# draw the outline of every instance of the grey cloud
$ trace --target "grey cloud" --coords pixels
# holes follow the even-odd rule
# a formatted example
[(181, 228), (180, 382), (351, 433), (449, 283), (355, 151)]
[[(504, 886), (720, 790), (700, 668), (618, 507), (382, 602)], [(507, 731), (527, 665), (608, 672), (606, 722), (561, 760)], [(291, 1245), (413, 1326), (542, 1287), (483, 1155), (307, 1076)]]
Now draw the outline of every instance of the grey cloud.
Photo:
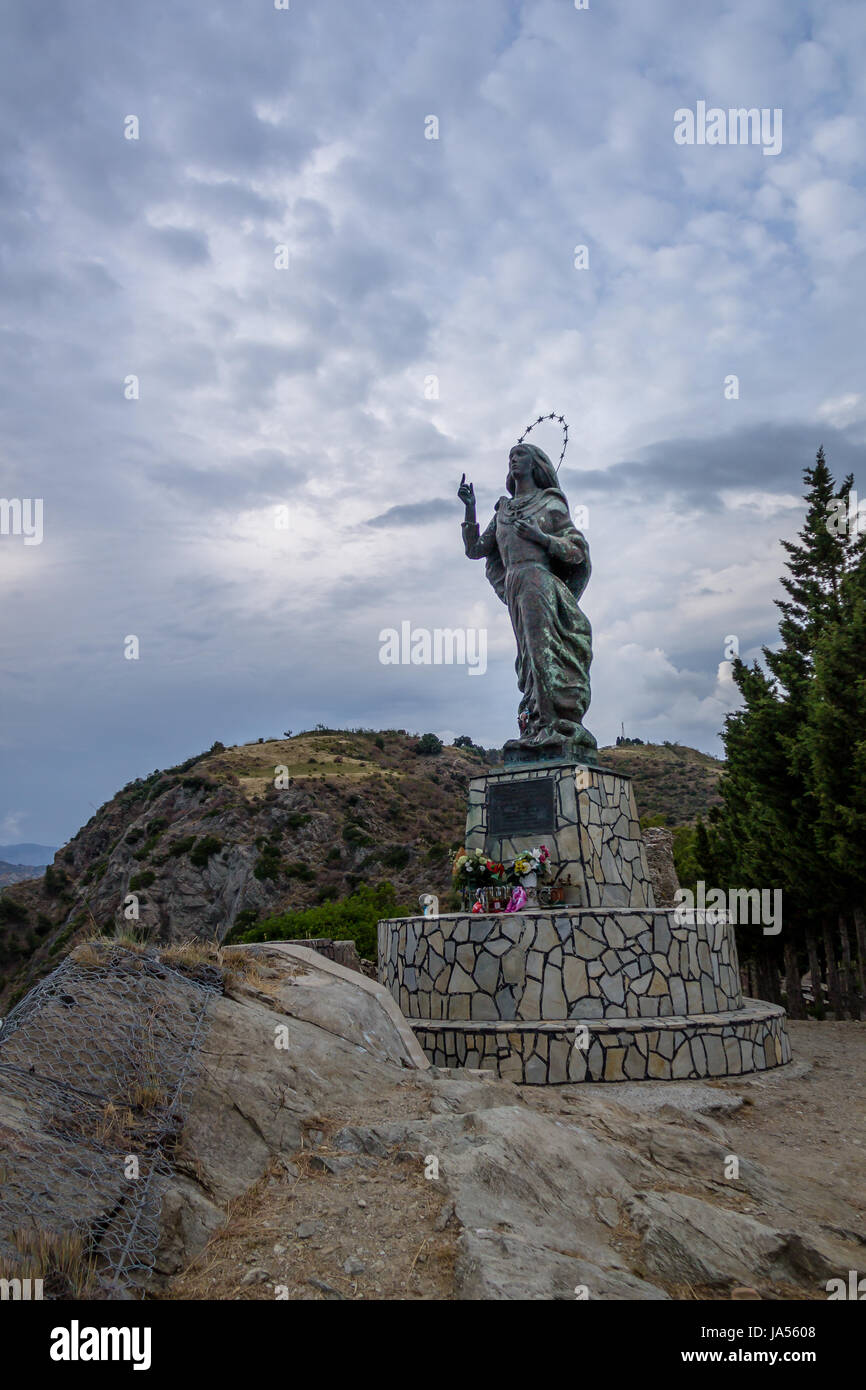
[(297, 376), (315, 372), (322, 360), (322, 349), (310, 342), (304, 346), (289, 347), (272, 343), (247, 341), (234, 347), (231, 352), (234, 379), (236, 387), (258, 398), (273, 390), (281, 376)]
[(741, 489), (800, 495), (803, 469), (813, 464), (819, 445), (824, 444), (828, 464), (837, 480), (866, 463), (863, 444), (848, 431), (816, 423), (780, 424), (770, 422), (746, 427), (721, 436), (678, 438), (655, 442), (643, 449), (637, 459), (620, 461), (606, 470), (563, 468), (559, 477), (572, 500), (622, 497), (627, 501), (649, 503), (674, 495), (688, 508), (715, 514), (724, 509), (722, 491)]
[(213, 183), (191, 178), (186, 181), (184, 188), (184, 200), (200, 212), (229, 223), (242, 219), (255, 219), (261, 222), (279, 218), (282, 213), (282, 205), (278, 199), (265, 197), (240, 179), (234, 179)]
[(395, 527), (408, 527), (421, 526), (446, 517), (453, 519), (460, 509), (455, 504), (444, 499), (432, 499), (421, 502), (408, 504), (396, 504), (383, 513), (368, 520), (365, 525), (378, 528)]
[(210, 251), (207, 236), (192, 229), (167, 226), (150, 229), (150, 239), (162, 254), (179, 266), (189, 267), (207, 264), (210, 260)]
[(282, 451), (263, 449), (232, 459), (228, 468), (194, 468), (175, 462), (162, 468), (148, 470), (148, 475), (154, 486), (184, 495), (206, 509), (242, 509), (246, 507), (260, 507), (268, 503), (288, 503), (288, 493), (307, 479), (310, 460), (297, 460)]
[(334, 224), (330, 211), (322, 202), (309, 198), (303, 197), (295, 200), (292, 206), (291, 215), (294, 230), (299, 235), (306, 239), (320, 244), (334, 236)]

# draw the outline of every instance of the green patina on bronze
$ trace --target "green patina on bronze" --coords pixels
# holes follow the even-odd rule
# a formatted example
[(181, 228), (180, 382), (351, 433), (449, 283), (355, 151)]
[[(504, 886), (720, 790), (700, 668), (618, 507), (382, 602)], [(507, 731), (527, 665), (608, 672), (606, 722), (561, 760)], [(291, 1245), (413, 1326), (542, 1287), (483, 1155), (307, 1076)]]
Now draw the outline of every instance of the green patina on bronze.
[(462, 529), (466, 556), (486, 560), (486, 576), (500, 599), (507, 605), (517, 643), (516, 671), (522, 696), (518, 713), (519, 737), (504, 744), (505, 762), (563, 759), (596, 763), (596, 740), (581, 722), (590, 702), (591, 627), (578, 602), (592, 572), (586, 538), (574, 526), (552, 462), (539, 447), (520, 442), (510, 452), (506, 486), (509, 495), (499, 498), (490, 525), (480, 534), (473, 486), (463, 478), (457, 492), (466, 509)]

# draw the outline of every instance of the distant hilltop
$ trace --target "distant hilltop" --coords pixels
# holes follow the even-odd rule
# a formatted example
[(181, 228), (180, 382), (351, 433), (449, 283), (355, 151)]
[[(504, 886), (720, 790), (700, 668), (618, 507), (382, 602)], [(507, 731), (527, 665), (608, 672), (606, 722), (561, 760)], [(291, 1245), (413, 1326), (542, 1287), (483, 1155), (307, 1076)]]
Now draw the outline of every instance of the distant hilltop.
[(50, 847), (42, 845), (29, 843), (0, 845), (0, 860), (9, 865), (18, 866), (39, 866), (44, 867), (52, 862), (57, 851), (56, 847)]
[(0, 888), (19, 882), (41, 877), (48, 865), (34, 865), (15, 863), (8, 863), (0, 858)]
[[(38, 880), (16, 882), (0, 891), (0, 1011), (57, 963), (59, 955), (89, 933), (134, 929), (151, 943), (164, 945), (197, 937), (218, 941), (273, 914), (347, 897), (363, 884), (393, 883), (400, 902), (414, 904), (423, 891), (450, 898), (452, 855), (463, 842), (469, 781), (499, 759), (498, 750), (485, 750), (465, 735), (445, 747), (433, 733), (419, 737), (402, 730), (317, 730), (227, 748), (221, 743), (173, 768), (130, 782), (94, 814)], [(599, 750), (601, 764), (632, 776), (639, 814), (670, 825), (691, 823), (718, 799), (717, 783), (723, 764), (708, 755), (677, 745), (643, 745)], [(130, 894), (136, 895), (137, 924), (124, 915)]]

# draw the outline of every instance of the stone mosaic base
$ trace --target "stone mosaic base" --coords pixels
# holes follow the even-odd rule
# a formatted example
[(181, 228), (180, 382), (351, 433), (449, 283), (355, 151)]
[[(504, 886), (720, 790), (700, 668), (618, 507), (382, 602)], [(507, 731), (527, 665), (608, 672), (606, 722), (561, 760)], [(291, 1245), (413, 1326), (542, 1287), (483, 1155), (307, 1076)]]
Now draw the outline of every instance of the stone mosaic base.
[(408, 1019), (465, 1021), (595, 1019), (606, 1017), (648, 1018), (724, 1012), (741, 1006), (741, 991), (733, 926), (727, 922), (697, 921), (677, 924), (673, 909), (550, 909), (512, 914), (448, 914), (391, 919), (379, 923), (378, 976)]
[[(691, 1079), (731, 1077), (783, 1065), (792, 1059), (783, 1008), (757, 1000), (745, 1000), (743, 1008), (726, 1012), (651, 1020), (595, 1019), (528, 1023), (447, 1023), (411, 1020), (411, 1025), (429, 1060), (437, 1066), (493, 1068), (505, 1079), (524, 1084)], [(588, 1048), (575, 1047), (576, 1031), (585, 1024)]]
[[(481, 848), (494, 860), (513, 859), (521, 851), (543, 842), (550, 848), (554, 883), (567, 885), (565, 901), (573, 905), (654, 907), (654, 898), (630, 778), (595, 766), (562, 762), (528, 767), (506, 767), (470, 781), (465, 841), (467, 849)], [(549, 828), (502, 836), (489, 832), (489, 791), (494, 786), (550, 779), (554, 784), (554, 819)]]

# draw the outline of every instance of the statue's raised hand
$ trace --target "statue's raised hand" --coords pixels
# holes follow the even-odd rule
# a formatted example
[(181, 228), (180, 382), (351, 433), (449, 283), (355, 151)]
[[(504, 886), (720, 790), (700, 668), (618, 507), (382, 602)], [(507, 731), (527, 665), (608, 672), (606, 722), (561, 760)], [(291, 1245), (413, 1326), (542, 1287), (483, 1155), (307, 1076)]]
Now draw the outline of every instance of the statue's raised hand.
[(475, 499), (474, 488), (471, 482), (467, 483), (464, 472), (461, 479), (461, 483), (458, 488), (458, 496), (466, 508), (474, 510), (475, 506)]

